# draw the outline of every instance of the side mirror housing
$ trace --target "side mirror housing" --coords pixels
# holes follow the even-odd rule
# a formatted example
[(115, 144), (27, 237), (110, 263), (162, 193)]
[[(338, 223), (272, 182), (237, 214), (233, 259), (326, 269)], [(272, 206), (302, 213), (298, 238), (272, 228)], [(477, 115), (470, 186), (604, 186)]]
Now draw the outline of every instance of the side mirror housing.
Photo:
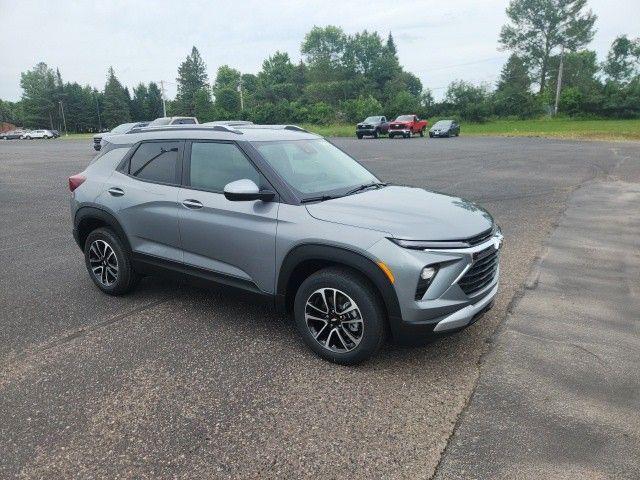
[(227, 184), (224, 188), (224, 192), (225, 198), (231, 201), (251, 201), (255, 200), (270, 201), (275, 197), (275, 192), (268, 190), (261, 191), (257, 185), (251, 179), (241, 179)]

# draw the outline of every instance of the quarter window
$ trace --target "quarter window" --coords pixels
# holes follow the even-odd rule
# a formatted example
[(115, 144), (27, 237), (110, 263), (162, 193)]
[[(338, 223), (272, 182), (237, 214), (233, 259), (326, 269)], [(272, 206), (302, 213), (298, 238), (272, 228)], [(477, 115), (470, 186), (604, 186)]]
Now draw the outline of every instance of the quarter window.
[(228, 183), (242, 179), (249, 179), (261, 186), (261, 176), (236, 145), (228, 143), (200, 142), (193, 142), (191, 149), (189, 176), (190, 187), (216, 192), (222, 192)]
[(140, 179), (155, 182), (172, 184), (176, 183), (177, 162), (179, 146), (179, 142), (149, 142), (141, 144), (131, 158), (129, 165), (129, 174)]

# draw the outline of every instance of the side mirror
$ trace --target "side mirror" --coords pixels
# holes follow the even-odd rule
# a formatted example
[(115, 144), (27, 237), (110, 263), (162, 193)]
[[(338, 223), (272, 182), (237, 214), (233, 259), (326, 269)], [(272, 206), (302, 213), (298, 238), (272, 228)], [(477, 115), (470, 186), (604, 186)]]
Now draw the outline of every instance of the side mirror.
[(224, 192), (225, 198), (231, 201), (251, 201), (255, 200), (270, 201), (275, 197), (275, 193), (273, 191), (267, 190), (260, 191), (259, 187), (250, 179), (241, 179), (227, 184), (224, 188)]

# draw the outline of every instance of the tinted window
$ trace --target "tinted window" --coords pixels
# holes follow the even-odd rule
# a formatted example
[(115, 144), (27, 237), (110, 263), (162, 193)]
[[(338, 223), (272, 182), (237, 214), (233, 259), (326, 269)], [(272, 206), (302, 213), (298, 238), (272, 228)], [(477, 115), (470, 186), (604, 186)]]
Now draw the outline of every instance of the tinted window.
[(217, 192), (222, 192), (228, 183), (242, 179), (249, 179), (255, 182), (258, 186), (262, 186), (260, 176), (253, 166), (235, 144), (206, 142), (194, 142), (191, 149), (190, 170), (190, 185), (195, 188)]
[(179, 142), (151, 142), (149, 143), (142, 143), (131, 158), (129, 166), (129, 174), (141, 179), (156, 182), (168, 183), (172, 184), (176, 183), (176, 171)]

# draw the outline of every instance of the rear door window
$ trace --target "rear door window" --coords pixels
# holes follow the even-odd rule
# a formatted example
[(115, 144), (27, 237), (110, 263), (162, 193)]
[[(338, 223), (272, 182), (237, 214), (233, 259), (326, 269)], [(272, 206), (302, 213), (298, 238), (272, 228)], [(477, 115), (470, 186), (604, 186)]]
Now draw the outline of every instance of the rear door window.
[(146, 142), (141, 144), (130, 159), (128, 167), (128, 174), (139, 179), (156, 183), (175, 184), (179, 184), (178, 173), (178, 156), (181, 142), (173, 141), (166, 142)]

